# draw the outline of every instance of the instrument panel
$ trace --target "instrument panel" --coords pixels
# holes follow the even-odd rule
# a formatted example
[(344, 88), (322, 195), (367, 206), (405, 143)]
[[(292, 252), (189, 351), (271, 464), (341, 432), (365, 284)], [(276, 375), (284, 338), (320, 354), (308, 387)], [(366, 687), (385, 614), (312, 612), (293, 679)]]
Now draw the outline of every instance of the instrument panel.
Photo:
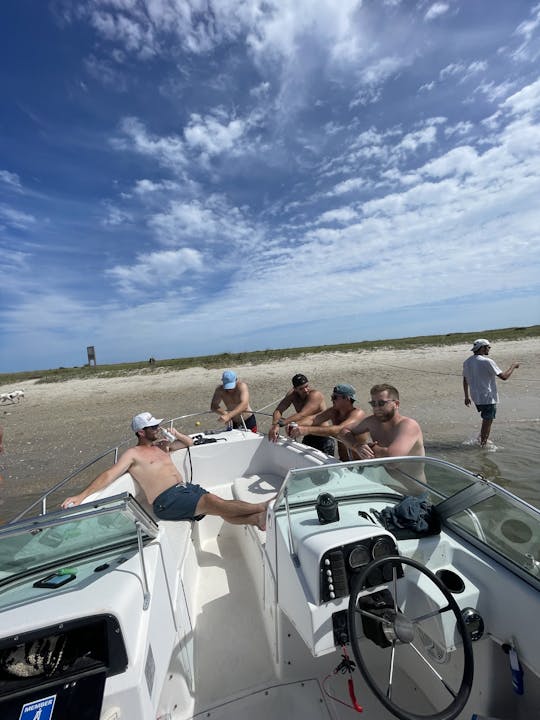
[[(397, 546), (393, 538), (387, 535), (380, 535), (332, 548), (326, 551), (323, 555), (320, 562), (320, 594), (321, 602), (328, 602), (348, 595), (351, 577), (362, 571), (371, 561), (386, 557), (399, 555)], [(392, 579), (392, 571), (390, 565), (387, 569), (384, 564), (373, 570), (368, 577), (367, 587), (372, 587)], [(398, 577), (402, 577), (402, 571), (399, 567)]]

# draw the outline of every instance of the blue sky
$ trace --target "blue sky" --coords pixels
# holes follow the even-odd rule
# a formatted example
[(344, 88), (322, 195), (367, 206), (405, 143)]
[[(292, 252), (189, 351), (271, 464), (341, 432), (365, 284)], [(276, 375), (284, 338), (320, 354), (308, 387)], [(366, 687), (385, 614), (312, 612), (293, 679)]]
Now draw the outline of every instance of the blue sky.
[(540, 199), (540, 3), (516, 0), (278, 0), (14, 0), (3, 4), (0, 31), (0, 372), (85, 364), (87, 345), (95, 345), (98, 363), (342, 342), (534, 324), (539, 321)]

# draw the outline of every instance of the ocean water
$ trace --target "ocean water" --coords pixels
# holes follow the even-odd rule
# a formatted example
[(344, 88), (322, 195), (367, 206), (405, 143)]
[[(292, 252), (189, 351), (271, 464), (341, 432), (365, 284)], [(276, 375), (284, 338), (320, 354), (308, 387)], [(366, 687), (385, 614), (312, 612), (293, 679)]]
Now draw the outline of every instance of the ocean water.
[(540, 419), (531, 419), (504, 423), (499, 428), (495, 419), (492, 432), (492, 439), (485, 448), (479, 447), (476, 434), (463, 433), (463, 439), (456, 441), (454, 427), (451, 439), (435, 440), (431, 442), (427, 439), (425, 444), (427, 455), (442, 458), (483, 476), (507, 489), (540, 509)]

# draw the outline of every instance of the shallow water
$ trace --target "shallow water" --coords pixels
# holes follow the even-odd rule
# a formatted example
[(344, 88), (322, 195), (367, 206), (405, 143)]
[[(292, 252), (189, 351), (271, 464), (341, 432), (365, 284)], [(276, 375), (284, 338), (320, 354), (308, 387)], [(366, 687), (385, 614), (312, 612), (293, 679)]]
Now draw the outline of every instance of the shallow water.
[(479, 447), (476, 434), (468, 437), (464, 434), (462, 442), (457, 442), (453, 439), (430, 442), (426, 440), (426, 454), (444, 459), (461, 466), (501, 485), (536, 507), (540, 507), (540, 420), (526, 420), (505, 424), (497, 430), (494, 422), (492, 436), (493, 440), (484, 448)]

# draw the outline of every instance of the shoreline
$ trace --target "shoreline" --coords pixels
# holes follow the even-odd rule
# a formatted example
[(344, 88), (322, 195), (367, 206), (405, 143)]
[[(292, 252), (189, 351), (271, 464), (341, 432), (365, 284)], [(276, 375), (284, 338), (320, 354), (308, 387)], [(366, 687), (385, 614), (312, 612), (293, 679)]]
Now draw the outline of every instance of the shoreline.
[[(133, 438), (129, 425), (132, 416), (147, 409), (157, 417), (171, 418), (191, 413), (208, 411), (212, 395), (224, 369), (193, 367), (185, 370), (155, 370), (111, 378), (73, 379), (58, 383), (39, 384), (36, 380), (21, 381), (16, 387), (0, 385), (0, 394), (21, 388), (26, 395), (18, 404), (0, 403), (0, 423), (5, 429), (5, 452), (0, 458), (5, 478), (3, 516), (11, 516), (10, 507), (34, 497), (106, 449)], [(270, 413), (289, 388), (292, 375), (303, 372), (314, 387), (322, 391), (328, 402), (333, 386), (341, 381), (352, 384), (357, 390), (357, 406), (368, 411), (369, 388), (376, 383), (386, 382), (396, 386), (400, 392), (402, 414), (415, 418), (421, 424), (427, 444), (443, 441), (461, 442), (479, 427), (478, 414), (464, 407), (461, 375), (462, 363), (470, 354), (470, 343), (400, 350), (380, 349), (349, 352), (319, 352), (292, 359), (285, 358), (267, 363), (238, 365), (231, 368), (249, 385), (252, 409)], [(540, 337), (516, 341), (494, 341), (491, 356), (503, 371), (516, 359), (522, 365), (507, 382), (499, 382), (500, 406), (495, 426), (503, 427), (505, 423), (536, 421), (540, 414)], [(216, 415), (207, 414), (200, 417), (201, 427), (195, 426), (195, 417), (175, 424), (187, 434), (217, 427)], [(269, 417), (259, 415), (259, 430), (267, 432)]]

